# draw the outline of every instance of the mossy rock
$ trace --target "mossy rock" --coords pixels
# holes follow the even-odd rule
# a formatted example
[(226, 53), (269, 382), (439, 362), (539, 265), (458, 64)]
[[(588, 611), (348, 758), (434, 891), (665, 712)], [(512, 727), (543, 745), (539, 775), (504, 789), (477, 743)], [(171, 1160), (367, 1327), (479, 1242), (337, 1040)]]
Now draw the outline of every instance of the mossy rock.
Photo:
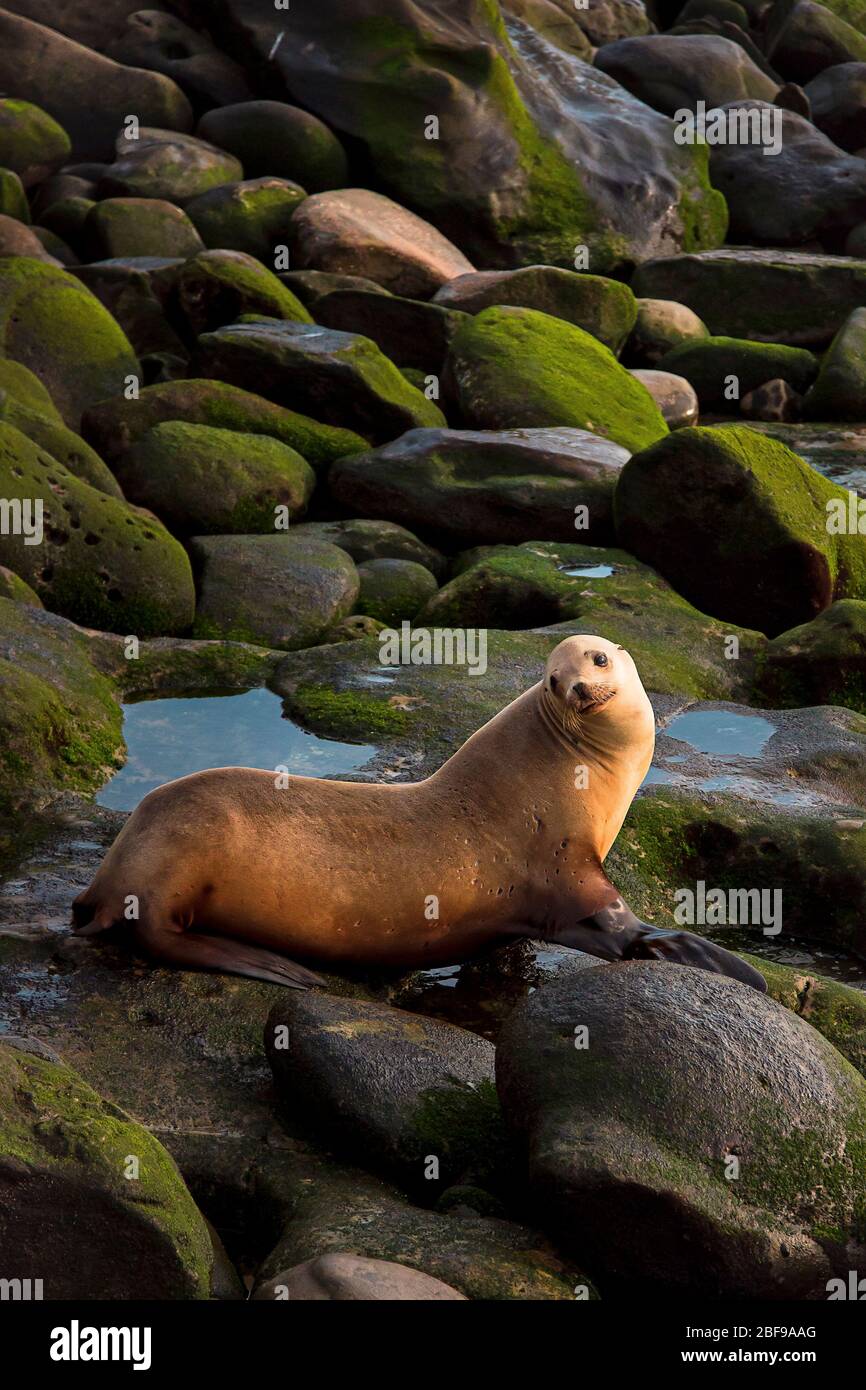
[(305, 189), (298, 184), (282, 178), (264, 177), (223, 185), (198, 196), (187, 204), (186, 211), (206, 247), (246, 253), (264, 264), (273, 264), (275, 247), (288, 244), (288, 225), (293, 211), (307, 196)]
[[(138, 399), (128, 400), (123, 397), (103, 401), (88, 411), (83, 421), (83, 430), (87, 438), (110, 465), (114, 466), (132, 445), (154, 426), (167, 421), (175, 420), (245, 433), (269, 435), (296, 451), (315, 469), (325, 468), (338, 458), (365, 451), (368, 442), (352, 431), (318, 421), (219, 380), (192, 378), (156, 384), (141, 391)], [(0, 361), (0, 382), (4, 365)]]
[(58, 1060), (48, 1060), (40, 1044), (0, 1045), (0, 1245), (15, 1252), (15, 1278), (40, 1279), (46, 1299), (71, 1299), (209, 1299), (214, 1252), (208, 1229), (171, 1157), (153, 1135), (91, 1089), (75, 1071)]
[(12, 170), (0, 167), (0, 214), (11, 217), (28, 226), (31, 221), (29, 204), (19, 175)]
[(344, 550), (359, 564), (365, 561), (383, 558), (413, 561), (428, 570), (440, 579), (445, 572), (448, 562), (441, 553), (423, 542), (412, 532), (392, 522), (355, 517), (329, 521), (304, 522), (293, 530), (296, 537), (309, 536), (327, 540)]
[(743, 425), (717, 428), (685, 428), (632, 458), (620, 474), (613, 504), (619, 544), (661, 572), (695, 607), (724, 620), (765, 631), (771, 637), (811, 619), (837, 598), (866, 598), (866, 537), (834, 533), (830, 529), (836, 510), (847, 516), (848, 493), (819, 474), (783, 444)]
[(411, 560), (392, 558), (376, 558), (358, 564), (360, 588), (356, 609), (359, 614), (370, 616), (387, 625), (398, 626), (403, 621), (413, 619), (438, 588), (435, 576), (423, 566)]
[(808, 350), (774, 344), (758, 343), (743, 339), (711, 336), (676, 346), (658, 361), (659, 370), (682, 376), (695, 388), (702, 409), (738, 412), (739, 403), (746, 394), (770, 380), (781, 379), (787, 382), (800, 394), (804, 394), (818, 374), (818, 359)]
[[(571, 631), (597, 633), (628, 648), (647, 688), (654, 691), (712, 699), (739, 699), (747, 693), (757, 657), (766, 643), (759, 633), (725, 626), (693, 608), (661, 576), (622, 550), (532, 541), (517, 547), (488, 547), (468, 554), (456, 577), (444, 586), (415, 618), (419, 626), (527, 629), (557, 624), (556, 641)], [(726, 660), (726, 641), (734, 634), (738, 640), (739, 660)]]
[(296, 181), (312, 193), (346, 186), (348, 179), (348, 161), (340, 141), (330, 128), (313, 114), (282, 101), (254, 100), (223, 106), (206, 112), (196, 129), (199, 136), (230, 152), (240, 160), (249, 179), (264, 176)]
[[(724, 890), (743, 888), (773, 891), (782, 888), (784, 896), (784, 932), (791, 937), (862, 955), (866, 949), (866, 874), (866, 831), (861, 820), (822, 814), (799, 813), (768, 803), (749, 803), (733, 796), (716, 796), (711, 799), (672, 787), (656, 787), (636, 799), (607, 863), (607, 871), (636, 913), (662, 927), (675, 927), (673, 885), (696, 884), (699, 880)], [(760, 951), (761, 928), (753, 928), (755, 951)]]
[(179, 257), (194, 256), (202, 247), (203, 243), (195, 227), (183, 210), (164, 200), (143, 198), (118, 198), (103, 199), (91, 208), (85, 220), (82, 233), (92, 260), (142, 256), (163, 257)]
[(18, 362), (7, 358), (0, 358), (0, 388), (29, 409), (61, 423), (62, 417), (53, 402), (49, 392), (37, 376), (29, 369)]
[(69, 427), (77, 430), (83, 409), (97, 401), (122, 392), (127, 375), (140, 376), (139, 364), (127, 338), (110, 314), (76, 277), (52, 265), (24, 258), (0, 258), (0, 351), (33, 371), (45, 386)]
[(0, 566), (0, 597), (39, 608), (43, 607), (41, 600), (32, 588), (16, 574), (5, 566)]
[(254, 389), (288, 407), (315, 415), (327, 413), (329, 419), (378, 443), (417, 426), (438, 427), (446, 424), (440, 409), (409, 383), (371, 340), (359, 335), (323, 329), (299, 322), (236, 324), (203, 334), (199, 341), (199, 365), (204, 372), (246, 389)]
[(460, 276), (442, 287), (434, 297), (434, 302), (473, 314), (493, 306), (511, 306), (537, 310), (572, 323), (592, 335), (618, 355), (635, 324), (637, 316), (637, 302), (631, 290), (621, 282), (596, 275), (579, 273), (550, 266), (531, 266), (519, 270), (482, 272)]
[(570, 1261), (561, 1258), (546, 1239), (527, 1227), (492, 1217), (442, 1214), (411, 1205), (391, 1187), (356, 1170), (331, 1168), (299, 1185), (292, 1214), (279, 1241), (257, 1273), (263, 1283), (285, 1269), (330, 1251), (345, 1251), (371, 1258), (392, 1260), (426, 1273), (460, 1290), (471, 1300), (574, 1300), (576, 1286), (584, 1286), (584, 1297), (597, 1298), (593, 1284)]
[(220, 533), (273, 533), (278, 522), (278, 509), (287, 508), (290, 522), (302, 518), (316, 482), (313, 470), (295, 450), (268, 435), (252, 434), (171, 420), (149, 429), (125, 455), (116, 469), (127, 500), (154, 511), (173, 533), (182, 535)]
[(312, 325), (312, 318), (303, 304), (258, 260), (239, 251), (209, 250), (192, 257), (179, 271), (174, 286), (174, 296), (179, 311), (193, 336), (218, 329), (246, 314)]
[(26, 534), (0, 536), (0, 561), (24, 578), (52, 609), (84, 625), (143, 636), (183, 631), (191, 623), (194, 610), (194, 589), (187, 555), (156, 518), (83, 482), (11, 425), (0, 424), (0, 477), (5, 498), (43, 506), (43, 544), (29, 544)]
[(130, 141), (121, 133), (116, 143), (117, 157), (114, 163), (108, 166), (99, 185), (100, 197), (134, 197), (164, 200), (179, 206), (214, 187), (243, 178), (243, 170), (238, 160), (228, 153), (178, 130), (141, 126), (137, 140)]
[(804, 403), (803, 409), (805, 417), (812, 420), (843, 420), (866, 421), (866, 308), (854, 310), (838, 331), (822, 360), (817, 378)]
[(809, 622), (779, 634), (762, 652), (755, 687), (764, 702), (773, 707), (800, 707), (814, 705), (842, 705), (866, 715), (866, 601), (850, 599), (837, 601)]
[(578, 535), (597, 545), (613, 541), (613, 495), (620, 470), (630, 457), (627, 449), (585, 430), (564, 427), (504, 430), (417, 429), (409, 431), (376, 450), (337, 461), (329, 472), (328, 487), (343, 509), (373, 518), (383, 517), (421, 531), (442, 548), (524, 541), (538, 537), (569, 542)]
[(85, 635), (69, 623), (11, 592), (5, 584), (0, 605), (0, 664), (3, 670), (3, 699), (0, 703), (0, 763), (6, 788), (56, 788), (95, 791), (118, 766), (123, 748), (122, 718), (113, 683), (94, 666)]
[(354, 562), (341, 550), (327, 542), (310, 539), (297, 540), (291, 534), (195, 537), (190, 548), (198, 573), (198, 601), (193, 635), (206, 638), (223, 638), (290, 650), (314, 645), (332, 624), (353, 611), (360, 583)]
[(98, 454), (74, 431), (66, 427), (56, 414), (45, 414), (24, 404), (10, 392), (0, 387), (0, 420), (13, 426), (40, 448), (64, 465), (72, 474), (98, 490), (122, 499), (121, 490), (111, 471)]
[[(826, 1298), (828, 1277), (846, 1276), (866, 1248), (866, 1080), (803, 1018), (740, 982), (655, 961), (637, 961), (584, 970), (539, 989), (513, 1011), (502, 1030), (497, 1050), (497, 1087), (505, 1116), (524, 1139), (532, 1204), (541, 1221), (576, 1258), (596, 1271), (604, 1295), (606, 1279), (625, 1280), (635, 1287), (699, 1292), (703, 1297)], [(574, 1048), (575, 1021), (589, 1029), (590, 1047)], [(736, 1180), (731, 1180), (731, 1155), (737, 1155)]]
[(769, 996), (803, 1018), (818, 1031), (862, 1074), (866, 1077), (866, 993), (807, 970), (790, 967), (752, 955), (744, 955), (745, 959), (761, 971), (767, 982)]
[(652, 397), (616, 360), (611, 352), (583, 329), (532, 309), (487, 308), (458, 330), (451, 342), (446, 373), (463, 422), (475, 429), (571, 426), (589, 430), (634, 451), (641, 449), (668, 434), (667, 427)]
[(40, 183), (68, 161), (71, 150), (69, 137), (61, 125), (44, 110), (28, 101), (5, 97), (0, 100), (0, 165), (16, 173), (25, 187)]

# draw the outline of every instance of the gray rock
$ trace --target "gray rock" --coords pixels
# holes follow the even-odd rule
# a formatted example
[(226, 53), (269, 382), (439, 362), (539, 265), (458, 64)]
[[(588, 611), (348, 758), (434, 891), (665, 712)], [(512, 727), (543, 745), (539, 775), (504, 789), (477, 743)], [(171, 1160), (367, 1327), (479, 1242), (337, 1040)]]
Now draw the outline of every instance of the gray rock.
[(137, 139), (127, 139), (122, 132), (115, 144), (115, 162), (108, 166), (99, 186), (100, 196), (125, 196), (161, 199), (182, 206), (193, 198), (221, 184), (239, 181), (243, 178), (243, 167), (233, 156), (199, 139), (175, 130), (142, 123)]
[(130, 67), (161, 72), (175, 81), (197, 109), (243, 101), (250, 93), (242, 68), (230, 57), (218, 49), (211, 39), (176, 16), (151, 8), (129, 14), (123, 32), (107, 44), (105, 51), (118, 62)]
[(403, 620), (411, 621), (437, 591), (438, 586), (434, 575), (422, 565), (410, 560), (394, 558), (377, 558), (362, 562), (358, 566), (360, 590), (357, 606), (358, 614), (369, 616), (389, 626), (399, 626)]
[(741, 47), (727, 38), (701, 34), (654, 34), (627, 38), (604, 45), (595, 55), (595, 66), (612, 77), (642, 101), (669, 117), (684, 109), (694, 109), (700, 99), (710, 108), (751, 98), (772, 101), (779, 87), (749, 57)]
[(358, 518), (349, 518), (344, 520), (305, 522), (294, 528), (293, 533), (296, 537), (311, 536), (327, 540), (344, 550), (359, 564), (365, 561), (384, 558), (412, 561), (432, 572), (437, 578), (442, 578), (448, 562), (441, 553), (419, 540), (411, 531), (390, 521)]
[(278, 1095), (290, 1115), (303, 1116), (312, 1131), (350, 1157), (394, 1176), (429, 1201), (468, 1173), (485, 1175), (503, 1159), (497, 1102), (493, 1088), (494, 1048), (487, 1040), (453, 1025), (375, 1003), (316, 992), (291, 991), (274, 1006), (265, 1029), (265, 1041)]
[(803, 400), (801, 395), (786, 379), (774, 378), (744, 394), (739, 405), (744, 418), (755, 420), (789, 422), (801, 419)]
[(330, 625), (352, 612), (360, 588), (356, 567), (346, 553), (327, 542), (276, 534), (196, 537), (191, 542), (191, 553), (198, 572), (199, 595), (194, 626), (195, 636), (246, 641), (270, 647), (292, 649), (315, 644)]
[(811, 106), (813, 123), (837, 146), (852, 153), (866, 146), (866, 61), (854, 62), (843, 62), (826, 69), (811, 80), (805, 88)]
[(364, 1258), (344, 1252), (334, 1252), (320, 1256), (277, 1274), (257, 1288), (252, 1297), (256, 1300), (325, 1301), (465, 1301), (465, 1296), (450, 1286), (419, 1271), (395, 1262)]
[(450, 341), (463, 319), (464, 314), (445, 306), (366, 289), (337, 289), (315, 300), (315, 317), (317, 322), (334, 329), (361, 334), (371, 339), (391, 361), (402, 368), (410, 368), (440, 376)]
[[(421, 527), (450, 545), (516, 542), (533, 539), (609, 541), (612, 535), (611, 506), (616, 477), (630, 455), (624, 448), (581, 429), (536, 429), (497, 431), (414, 429), (376, 451), (336, 461), (329, 475), (329, 488), (336, 499), (352, 510), (371, 517), (384, 517), (410, 527)], [(577, 532), (575, 506), (588, 506), (589, 529)]]
[(825, 69), (854, 61), (859, 62), (866, 60), (866, 38), (860, 30), (830, 9), (811, 0), (789, 0), (786, 4), (773, 7), (765, 41), (765, 49), (768, 59), (787, 80), (806, 84)]
[(247, 178), (272, 177), (294, 181), (313, 194), (345, 186), (348, 178), (348, 162), (340, 141), (327, 125), (310, 112), (281, 101), (255, 100), (229, 105), (222, 104), (202, 117), (196, 131), (200, 137), (233, 154), (242, 162)]
[[(713, 146), (710, 158), (713, 181), (729, 202), (731, 237), (751, 243), (794, 246), (816, 238), (832, 238), (834, 244), (862, 219), (866, 208), (866, 162), (840, 150), (803, 116), (785, 110), (780, 116), (781, 149), (769, 156), (760, 144), (742, 143)], [(765, 102), (737, 102), (737, 110), (759, 113), (778, 111)]]
[[(575, 1255), (605, 1276), (719, 1297), (825, 1297), (827, 1278), (845, 1274), (866, 1255), (856, 1217), (866, 1174), (866, 1082), (816, 1030), (772, 1000), (735, 981), (655, 961), (593, 968), (540, 989), (512, 1013), (502, 1032), (497, 1053), (497, 1085), (506, 1116), (526, 1140), (530, 1188), (541, 1220)], [(588, 1028), (588, 1047), (576, 1046), (575, 1029)], [(736, 1181), (725, 1176), (732, 1155), (738, 1164)]]
[(638, 308), (637, 318), (624, 353), (625, 360), (641, 367), (653, 368), (668, 351), (684, 342), (702, 338), (708, 336), (709, 331), (701, 319), (688, 307), (671, 300), (641, 298), (636, 301)]

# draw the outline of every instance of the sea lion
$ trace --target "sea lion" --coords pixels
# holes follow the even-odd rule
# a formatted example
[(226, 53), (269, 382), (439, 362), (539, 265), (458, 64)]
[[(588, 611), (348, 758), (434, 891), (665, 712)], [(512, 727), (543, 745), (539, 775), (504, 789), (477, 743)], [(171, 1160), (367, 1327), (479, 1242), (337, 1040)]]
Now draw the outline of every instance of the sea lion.
[(654, 746), (654, 714), (631, 657), (623, 648), (596, 636), (570, 636), (551, 652), (543, 678), (475, 733), (438, 771), (422, 782), (385, 785), (299, 777), (279, 778), (269, 771), (230, 767), (192, 774), (151, 791), (133, 812), (90, 885), (73, 904), (73, 925), (86, 936), (120, 924), (132, 927), (136, 942), (157, 959), (185, 967), (223, 971), (302, 988), (320, 981), (293, 957), (339, 966), (343, 962), (418, 967), (455, 962), (513, 936), (528, 936), (573, 946), (608, 960), (662, 958), (727, 974), (764, 989), (763, 977), (735, 955), (690, 933), (658, 930), (634, 917), (601, 867), (650, 764)]

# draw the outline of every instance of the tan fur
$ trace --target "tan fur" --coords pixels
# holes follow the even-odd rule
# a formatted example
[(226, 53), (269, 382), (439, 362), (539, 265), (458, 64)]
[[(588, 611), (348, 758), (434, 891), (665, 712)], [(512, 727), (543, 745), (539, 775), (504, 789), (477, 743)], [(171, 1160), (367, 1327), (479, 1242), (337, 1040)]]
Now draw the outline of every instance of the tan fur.
[[(183, 964), (263, 975), (261, 971), (232, 965), (229, 944), (248, 943), (303, 960), (420, 966), (461, 959), (508, 935), (553, 933), (557, 923), (579, 921), (617, 896), (600, 868), (653, 757), (653, 714), (630, 655), (598, 637), (569, 637), (551, 653), (544, 678), (484, 726), (436, 773), (420, 783), (388, 785), (293, 777), (279, 790), (275, 773), (243, 768), (209, 770), (171, 782), (148, 795), (134, 811), (87, 890), (76, 900), (75, 915), (85, 933), (126, 920), (124, 905), (132, 894), (140, 903), (135, 937), (154, 955)], [(567, 690), (581, 680), (592, 693), (614, 690), (606, 702), (582, 711)], [(198, 947), (200, 933), (227, 939), (219, 951)], [(602, 651), (610, 668), (600, 672), (587, 654)], [(588, 767), (587, 789), (575, 787), (576, 768)], [(548, 688), (554, 674), (559, 695)], [(429, 908), (438, 898), (438, 918)]]

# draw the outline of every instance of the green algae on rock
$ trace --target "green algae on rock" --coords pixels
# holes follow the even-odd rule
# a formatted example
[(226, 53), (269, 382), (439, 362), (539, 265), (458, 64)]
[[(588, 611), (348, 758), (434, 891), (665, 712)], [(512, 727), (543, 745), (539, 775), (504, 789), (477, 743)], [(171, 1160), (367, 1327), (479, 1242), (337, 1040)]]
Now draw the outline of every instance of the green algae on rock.
[(98, 490), (118, 498), (122, 497), (121, 490), (111, 471), (98, 454), (74, 431), (66, 427), (54, 411), (50, 414), (31, 408), (0, 385), (0, 421), (13, 426), (35, 444), (62, 464), (74, 475)]
[(768, 705), (778, 707), (799, 707), (813, 705), (842, 705), (866, 715), (866, 601), (852, 599), (836, 601), (809, 622), (783, 632), (766, 645), (761, 655), (756, 680), (756, 690)]
[(803, 407), (805, 417), (812, 420), (844, 420), (861, 421), (866, 419), (866, 318), (866, 308), (855, 309), (842, 325), (822, 359), (817, 379), (806, 397)]
[(29, 225), (31, 221), (30, 208), (22, 182), (18, 174), (14, 171), (0, 166), (0, 213), (13, 218), (25, 225)]
[(667, 434), (667, 427), (651, 396), (617, 361), (613, 354), (590, 334), (565, 321), (531, 309), (493, 307), (485, 310), (459, 328), (449, 348), (447, 376), (462, 419), (470, 428), (487, 429), (571, 426), (588, 430), (632, 450), (641, 450)]
[(798, 393), (803, 394), (813, 382), (818, 372), (818, 360), (808, 350), (735, 338), (708, 336), (676, 346), (659, 360), (658, 369), (684, 377), (696, 389), (702, 410), (720, 409), (737, 413), (740, 400), (749, 392), (771, 380), (781, 379), (789, 383)]
[(193, 256), (204, 247), (195, 227), (183, 210), (166, 200), (128, 197), (115, 197), (96, 202), (85, 218), (82, 235), (92, 260), (128, 257), (178, 257)]
[(282, 101), (256, 100), (224, 105), (208, 111), (201, 117), (196, 134), (240, 159), (248, 179), (274, 177), (284, 180), (295, 180), (311, 193), (345, 187), (348, 179), (348, 165), (345, 153), (337, 137), (325, 123), (309, 112)]
[(143, 636), (181, 632), (191, 624), (194, 610), (194, 590), (189, 561), (184, 550), (154, 517), (82, 481), (11, 425), (0, 423), (0, 487), (9, 504), (33, 509), (32, 523), (38, 524), (37, 511), (42, 507), (43, 544), (32, 544), (25, 533), (0, 535), (0, 561), (24, 578), (54, 610), (84, 625)]
[(99, 400), (122, 392), (127, 376), (141, 377), (138, 361), (126, 336), (111, 315), (74, 275), (48, 264), (20, 257), (0, 258), (0, 351), (33, 371), (49, 392), (68, 426), (77, 430), (83, 409)]
[(661, 572), (681, 594), (705, 612), (740, 625), (759, 629), (772, 637), (815, 616), (836, 598), (866, 598), (866, 536), (834, 533), (829, 528), (835, 508), (848, 507), (848, 493), (823, 477), (783, 444), (745, 426), (733, 425), (719, 428), (685, 428), (631, 458), (620, 475), (614, 500), (617, 535), (622, 546)]
[(293, 409), (316, 414), (328, 412), (329, 418), (377, 443), (417, 426), (442, 427), (446, 420), (437, 406), (405, 380), (397, 368), (369, 338), (297, 322), (234, 324), (202, 335), (199, 341), (199, 365), (204, 372), (246, 389), (255, 389), (267, 397)]
[[(218, 380), (192, 378), (155, 384), (142, 390), (137, 399), (115, 398), (102, 401), (86, 412), (82, 425), (85, 435), (110, 466), (116, 465), (128, 450), (153, 426), (174, 420), (244, 433), (269, 435), (295, 450), (314, 468), (325, 468), (338, 458), (367, 450), (368, 442), (353, 431), (327, 424), (288, 409), (262, 397)], [(0, 382), (4, 367), (0, 361)]]
[(572, 323), (592, 335), (618, 355), (636, 322), (638, 307), (632, 291), (622, 282), (596, 275), (576, 272), (550, 266), (538, 265), (511, 271), (491, 271), (462, 275), (444, 285), (434, 296), (434, 303), (473, 314), (493, 306), (511, 306), (537, 310)]
[(49, 1299), (209, 1299), (214, 1252), (207, 1227), (169, 1154), (147, 1130), (90, 1088), (74, 1070), (37, 1043), (17, 1040), (0, 1046), (0, 1245), (15, 1252), (15, 1276), (39, 1279)]
[(3, 674), (3, 699), (0, 703), (0, 763), (6, 788), (96, 790), (117, 767), (123, 747), (121, 713), (112, 681), (98, 670), (92, 659), (87, 636), (64, 619), (5, 592), (0, 604), (0, 664)]
[(215, 533), (274, 533), (279, 508), (287, 509), (285, 527), (303, 516), (315, 484), (314, 471), (295, 450), (266, 434), (252, 434), (178, 421), (168, 421), (151, 427), (127, 452), (115, 467), (125, 496), (131, 502), (153, 510), (173, 533), (185, 535)]
[(404, 620), (411, 621), (436, 591), (438, 586), (434, 575), (422, 565), (407, 559), (381, 557), (358, 563), (360, 587), (356, 608), (358, 614), (372, 617), (386, 625), (397, 626)]
[(62, 417), (46, 388), (35, 373), (20, 363), (8, 358), (0, 358), (0, 388), (25, 407), (62, 424)]
[(0, 101), (0, 165), (18, 175), (25, 187), (40, 183), (68, 161), (71, 148), (69, 137), (61, 125), (42, 108), (28, 101), (4, 96)]
[(251, 255), (263, 263), (274, 261), (275, 246), (288, 244), (288, 230), (292, 212), (307, 196), (304, 188), (290, 180), (268, 176), (219, 186), (190, 200), (185, 210), (207, 248), (231, 250)]
[(174, 286), (174, 297), (178, 309), (192, 334), (206, 333), (231, 323), (241, 315), (250, 314), (311, 325), (313, 320), (305, 306), (259, 261), (244, 252), (220, 249), (203, 251), (189, 259), (179, 271)]

